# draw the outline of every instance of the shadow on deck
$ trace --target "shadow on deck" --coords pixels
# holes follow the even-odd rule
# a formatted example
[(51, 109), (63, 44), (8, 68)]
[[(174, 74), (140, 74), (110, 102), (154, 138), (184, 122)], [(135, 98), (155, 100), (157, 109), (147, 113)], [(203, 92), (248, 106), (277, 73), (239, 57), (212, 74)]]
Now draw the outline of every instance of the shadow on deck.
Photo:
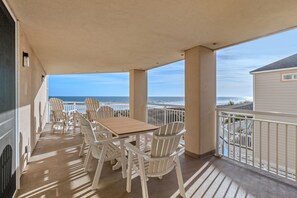
[[(83, 158), (78, 157), (82, 137), (79, 132), (70, 132), (63, 134), (58, 133), (53, 134), (46, 131), (41, 134), (40, 139), (33, 153), (29, 163), (21, 179), (21, 188), (16, 196), (20, 198), (27, 197), (40, 197), (44, 198), (49, 197), (60, 197), (64, 198), (71, 197), (77, 197), (124, 198), (141, 197), (141, 188), (139, 176), (132, 180), (132, 193), (127, 193), (125, 189), (127, 181), (121, 178), (121, 170), (112, 171), (109, 163), (105, 163), (101, 176), (98, 190), (90, 190), (91, 182), (93, 178), (96, 165), (96, 160), (92, 161), (92, 172), (84, 172), (82, 166)], [(183, 176), (186, 188), (187, 197), (296, 197), (297, 193), (297, 189), (228, 162), (214, 157), (210, 157), (203, 159), (196, 159), (186, 156), (182, 156), (181, 161)], [(160, 180), (153, 177), (148, 183), (149, 193), (150, 197), (180, 197), (177, 191), (178, 187), (174, 170)]]

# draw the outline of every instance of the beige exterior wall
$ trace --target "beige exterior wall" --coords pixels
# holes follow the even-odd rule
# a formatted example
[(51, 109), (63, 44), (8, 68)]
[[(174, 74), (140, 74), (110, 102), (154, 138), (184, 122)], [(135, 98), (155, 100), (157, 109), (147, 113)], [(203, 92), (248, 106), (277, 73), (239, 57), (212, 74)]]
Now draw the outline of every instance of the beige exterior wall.
[(255, 110), (260, 111), (272, 111), (297, 114), (297, 81), (282, 81), (282, 74), (289, 73), (297, 73), (297, 70), (289, 70), (285, 71), (280, 71), (268, 72), (258, 73), (254, 74), (254, 92)]
[(215, 148), (215, 118), (216, 96), (216, 56), (214, 51), (204, 47), (200, 46), (187, 50), (185, 54), (185, 107), (186, 129), (187, 131), (185, 135), (186, 147), (186, 152), (199, 156), (214, 150)]
[(147, 112), (147, 71), (143, 70), (131, 70), (130, 73), (130, 88), (129, 86), (130, 96), (129, 98), (130, 102), (130, 117), (138, 120), (146, 122)]
[[(254, 74), (254, 111), (277, 112), (297, 114), (297, 81), (282, 81), (282, 74), (289, 73), (297, 73), (297, 70), (288, 70), (284, 71), (277, 71), (258, 73)], [(269, 159), (271, 166), (275, 167), (277, 158), (276, 151), (276, 142), (278, 138), (278, 161), (280, 169), (284, 170), (286, 159), (286, 141), (287, 141), (288, 159), (288, 166), (291, 170), (295, 169), (296, 149), (296, 127), (288, 126), (287, 140), (286, 139), (286, 132), (285, 125), (279, 123), (278, 132), (278, 137), (276, 134), (277, 128), (275, 123), (271, 123), (268, 130), (268, 122), (262, 122), (261, 133), (261, 155), (262, 161), (267, 164)], [(270, 116), (256, 115), (256, 119), (297, 123), (297, 118), (291, 118), (283, 116)], [(258, 161), (260, 157), (260, 122), (255, 122), (255, 156)], [(267, 142), (269, 137), (269, 143)], [(269, 146), (269, 152), (267, 151)]]
[(20, 76), (20, 117), (20, 170), (22, 171), (26, 164), (30, 156), (31, 152), (35, 146), (42, 128), (43, 128), (47, 120), (47, 106), (46, 104), (48, 96), (47, 93), (47, 77), (42, 83), (41, 76), (46, 74), (40, 62), (34, 52), (31, 48), (26, 38), (25, 34), (21, 30), (20, 37), (20, 56), (22, 57), (23, 51), (29, 53), (30, 61), (30, 67), (23, 67), (21, 61), (19, 66)]

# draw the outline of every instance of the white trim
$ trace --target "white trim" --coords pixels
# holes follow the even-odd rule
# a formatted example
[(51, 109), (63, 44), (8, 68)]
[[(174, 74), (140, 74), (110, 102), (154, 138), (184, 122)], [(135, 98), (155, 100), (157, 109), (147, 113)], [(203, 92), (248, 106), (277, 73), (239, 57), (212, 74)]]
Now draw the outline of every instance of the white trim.
[(20, 81), (20, 68), (21, 64), (20, 47), (20, 24), (18, 20), (16, 22), (16, 108), (16, 132), (17, 152), (17, 156), (16, 179), (16, 190), (20, 189), (20, 179), (21, 175), (20, 166), (20, 147), (19, 149), (20, 143), (20, 130), (21, 132), (20, 125)]
[(14, 13), (10, 8), (9, 3), (8, 4), (7, 0), (2, 0), (2, 1), (4, 4), (9, 13), (13, 19), (16, 24), (17, 20), (17, 19)]
[(297, 65), (296, 67), (287, 68), (281, 69), (275, 69), (271, 70), (261, 71), (250, 72), (250, 74), (254, 75), (255, 74), (261, 73), (276, 72), (281, 71), (296, 70), (297, 69)]
[[(297, 75), (296, 71), (295, 73), (284, 73), (280, 76), (282, 76), (282, 81), (286, 81), (284, 82), (289, 81), (297, 81), (297, 78), (294, 78), (294, 76), (297, 76)], [(288, 75), (292, 76), (292, 79), (285, 79), (284, 76), (287, 76)]]

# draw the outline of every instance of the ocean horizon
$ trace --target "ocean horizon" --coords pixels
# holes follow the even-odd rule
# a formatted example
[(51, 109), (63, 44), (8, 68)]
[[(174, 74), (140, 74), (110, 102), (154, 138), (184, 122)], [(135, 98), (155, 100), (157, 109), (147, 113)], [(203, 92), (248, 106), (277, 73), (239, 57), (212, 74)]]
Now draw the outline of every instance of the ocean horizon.
[[(91, 97), (91, 98), (95, 98), (99, 101), (104, 102), (115, 102), (124, 103), (129, 102), (129, 97), (127, 96), (49, 96), (49, 100), (51, 98), (58, 98), (66, 102), (84, 102), (85, 99)], [(161, 104), (184, 105), (185, 103), (184, 97), (172, 96), (166, 96), (168, 97), (162, 96), (151, 96), (153, 97), (148, 97), (148, 103)], [(221, 105), (228, 104), (230, 101), (234, 103), (239, 103), (248, 101), (253, 102), (252, 97), (227, 97), (221, 96), (223, 97), (217, 97), (217, 105)]]

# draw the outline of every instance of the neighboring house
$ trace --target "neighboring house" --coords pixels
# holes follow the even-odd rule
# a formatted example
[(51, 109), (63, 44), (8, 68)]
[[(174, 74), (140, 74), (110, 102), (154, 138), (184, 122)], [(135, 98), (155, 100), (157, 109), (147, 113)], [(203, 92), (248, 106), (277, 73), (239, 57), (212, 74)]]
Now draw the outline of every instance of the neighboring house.
[[(292, 114), (297, 114), (297, 54), (296, 54), (283, 59), (249, 72), (253, 75), (254, 97), (254, 111), (273, 112), (278, 112)], [(285, 149), (286, 141), (288, 141), (287, 151), (288, 151), (287, 161), (289, 169), (295, 169), (295, 162), (296, 138), (297, 128), (292, 126), (288, 127), (287, 139), (286, 136), (286, 125), (280, 124), (278, 126), (272, 121), (280, 121), (293, 123), (297, 123), (297, 119), (293, 117), (279, 116), (257, 115), (255, 119), (271, 120), (270, 124), (266, 123), (261, 123), (261, 131), (260, 128), (260, 122), (255, 122), (255, 155), (259, 160), (260, 154), (260, 140), (261, 138), (261, 157), (265, 164), (269, 158), (270, 164), (270, 169), (275, 168), (277, 159), (276, 150), (278, 148), (278, 161), (280, 169), (284, 169), (286, 161)], [(278, 137), (277, 135), (277, 127), (278, 129)], [(269, 157), (268, 154), (268, 148), (269, 150)], [(278, 140), (278, 146), (276, 143)], [(260, 138), (260, 133), (262, 134)]]
[(254, 81), (254, 110), (259, 111), (266, 111), (270, 112), (272, 111), (277, 112), (290, 113), (297, 114), (297, 54), (288, 57), (265, 66), (252, 71), (250, 72), (253, 76)]

